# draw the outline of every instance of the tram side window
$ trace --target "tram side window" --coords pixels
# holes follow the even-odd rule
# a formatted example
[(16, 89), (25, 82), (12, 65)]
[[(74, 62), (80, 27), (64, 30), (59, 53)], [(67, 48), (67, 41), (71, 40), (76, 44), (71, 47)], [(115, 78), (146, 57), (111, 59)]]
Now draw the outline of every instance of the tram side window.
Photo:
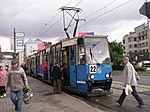
[(71, 46), (71, 63), (72, 65), (75, 64), (75, 60), (74, 53), (74, 46)]
[(80, 46), (79, 53), (80, 64), (85, 64), (86, 63), (85, 59), (85, 55), (84, 48), (83, 46)]
[(78, 45), (77, 54), (78, 64), (86, 64), (86, 59), (85, 58), (86, 56), (85, 55), (84, 42), (83, 38), (79, 38), (77, 41)]

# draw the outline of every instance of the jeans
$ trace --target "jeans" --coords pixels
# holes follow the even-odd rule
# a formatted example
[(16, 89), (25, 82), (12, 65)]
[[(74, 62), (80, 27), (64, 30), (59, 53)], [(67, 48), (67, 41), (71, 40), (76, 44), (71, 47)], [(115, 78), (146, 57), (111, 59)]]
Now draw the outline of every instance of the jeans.
[[(138, 101), (139, 105), (144, 104), (143, 100), (142, 99), (138, 94), (136, 90), (136, 87), (135, 86), (131, 86), (133, 91), (131, 94), (134, 96), (137, 101)], [(122, 104), (127, 95), (125, 94), (125, 90), (123, 88), (123, 92), (120, 97), (118, 101), (121, 105)]]
[(11, 99), (15, 106), (15, 109), (17, 112), (21, 112), (22, 106), (22, 90), (18, 90), (20, 91), (10, 91), (10, 95)]

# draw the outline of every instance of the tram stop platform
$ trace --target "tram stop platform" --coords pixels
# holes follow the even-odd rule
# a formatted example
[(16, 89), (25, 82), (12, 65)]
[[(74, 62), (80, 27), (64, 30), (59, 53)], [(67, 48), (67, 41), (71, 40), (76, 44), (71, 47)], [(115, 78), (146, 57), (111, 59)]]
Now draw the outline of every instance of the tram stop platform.
[[(95, 108), (89, 105), (85, 102), (69, 95), (63, 92), (62, 94), (52, 94), (52, 92), (53, 88), (51, 86), (44, 83), (34, 78), (28, 76), (29, 84), (32, 90), (34, 95), (30, 104), (24, 104), (24, 102), (22, 102), (22, 112), (102, 112), (104, 111), (97, 108)], [(0, 112), (15, 112), (14, 105), (11, 101), (10, 98), (10, 94), (8, 89), (7, 94), (8, 95), (4, 98), (0, 98)]]

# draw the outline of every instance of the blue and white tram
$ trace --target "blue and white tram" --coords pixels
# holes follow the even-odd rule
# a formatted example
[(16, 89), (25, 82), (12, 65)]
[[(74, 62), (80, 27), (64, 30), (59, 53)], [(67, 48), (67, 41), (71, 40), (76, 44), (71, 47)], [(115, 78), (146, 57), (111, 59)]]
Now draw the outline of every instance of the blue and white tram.
[(67, 79), (69, 79), (69, 85), (65, 86), (64, 85), (64, 89), (79, 93), (81, 93), (89, 95), (96, 95), (101, 94), (102, 90), (104, 92), (109, 92), (111, 87), (112, 79), (112, 70), (108, 43), (107, 36), (81, 36), (79, 37), (73, 38), (65, 40), (64, 40), (55, 46), (55, 61), (59, 62), (60, 65), (63, 65), (65, 63), (67, 64), (69, 75)]

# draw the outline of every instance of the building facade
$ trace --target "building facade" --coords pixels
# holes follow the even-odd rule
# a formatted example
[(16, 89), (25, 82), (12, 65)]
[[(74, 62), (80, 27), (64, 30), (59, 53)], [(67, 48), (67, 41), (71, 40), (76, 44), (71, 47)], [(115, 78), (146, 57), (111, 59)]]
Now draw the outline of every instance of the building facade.
[(29, 39), (25, 44), (25, 50), (24, 48), (25, 56), (26, 57), (35, 53), (39, 51), (44, 49), (45, 47), (43, 43), (40, 39), (37, 39), (33, 40)]
[(135, 57), (135, 59), (137, 62), (146, 60), (150, 60), (150, 26), (148, 21), (147, 23), (145, 23), (135, 28), (134, 27), (134, 32), (130, 32), (129, 34), (124, 36), (123, 39), (124, 54), (126, 55), (130, 55)]

